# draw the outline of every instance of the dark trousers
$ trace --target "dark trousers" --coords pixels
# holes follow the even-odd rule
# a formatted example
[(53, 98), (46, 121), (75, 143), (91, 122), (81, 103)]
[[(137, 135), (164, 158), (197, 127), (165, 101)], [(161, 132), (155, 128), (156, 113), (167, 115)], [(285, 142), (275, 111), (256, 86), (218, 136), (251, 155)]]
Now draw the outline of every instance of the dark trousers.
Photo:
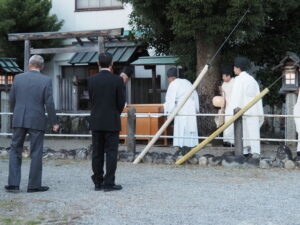
[[(115, 132), (107, 131), (92, 131), (92, 143), (93, 147), (92, 158), (92, 168), (93, 172), (92, 179), (95, 184), (103, 184), (107, 186), (115, 184), (115, 174), (117, 166), (117, 159), (119, 140), (119, 131), (113, 131)], [(104, 176), (104, 154), (106, 161), (106, 172)]]
[(44, 131), (37, 130), (24, 128), (15, 128), (13, 132), (11, 148), (9, 155), (9, 168), (8, 185), (20, 186), (21, 174), (22, 152), (25, 138), (27, 133), (29, 134), (30, 138), (30, 155), (31, 159), (30, 170), (29, 175), (28, 188), (37, 188), (41, 187), (42, 173), (42, 163), (43, 149)]

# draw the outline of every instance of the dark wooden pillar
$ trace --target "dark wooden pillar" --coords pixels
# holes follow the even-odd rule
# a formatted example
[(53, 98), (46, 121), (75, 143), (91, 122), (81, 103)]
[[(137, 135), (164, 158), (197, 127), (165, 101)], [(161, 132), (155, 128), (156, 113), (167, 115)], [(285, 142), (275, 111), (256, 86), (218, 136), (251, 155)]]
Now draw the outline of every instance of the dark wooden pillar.
[(128, 109), (127, 126), (127, 151), (135, 154), (136, 150), (136, 140), (135, 136), (136, 132), (136, 109), (132, 107), (129, 107)]
[[(239, 156), (243, 155), (243, 139), (242, 141), (243, 135), (243, 131), (242, 116), (240, 116), (234, 123), (234, 134), (235, 152), (235, 156)], [(234, 114), (236, 114), (240, 109), (241, 108), (238, 108), (234, 109)]]

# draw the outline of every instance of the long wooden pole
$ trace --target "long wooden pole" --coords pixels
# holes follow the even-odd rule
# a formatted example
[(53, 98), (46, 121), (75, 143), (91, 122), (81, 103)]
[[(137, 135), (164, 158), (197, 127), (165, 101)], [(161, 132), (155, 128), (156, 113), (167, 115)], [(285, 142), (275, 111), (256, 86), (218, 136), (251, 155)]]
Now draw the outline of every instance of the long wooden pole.
[(209, 66), (206, 64), (202, 71), (200, 73), (197, 78), (193, 84), (191, 88), (186, 94), (182, 100), (180, 101), (175, 109), (168, 118), (162, 126), (151, 140), (144, 149), (138, 156), (134, 161), (133, 164), (136, 164), (140, 162), (140, 161), (149, 150), (152, 146), (158, 139), (160, 136), (172, 121), (177, 114), (181, 109), (185, 103), (192, 94), (208, 70)]
[(176, 165), (179, 165), (183, 163), (188, 159), (193, 156), (196, 152), (200, 150), (216, 137), (218, 135), (222, 132), (236, 120), (241, 116), (250, 108), (256, 103), (270, 91), (268, 90), (270, 89), (266, 88), (260, 93), (251, 101), (245, 106), (241, 109), (228, 121), (214, 132), (208, 137), (204, 140), (198, 145), (189, 151), (189, 152), (176, 162)]

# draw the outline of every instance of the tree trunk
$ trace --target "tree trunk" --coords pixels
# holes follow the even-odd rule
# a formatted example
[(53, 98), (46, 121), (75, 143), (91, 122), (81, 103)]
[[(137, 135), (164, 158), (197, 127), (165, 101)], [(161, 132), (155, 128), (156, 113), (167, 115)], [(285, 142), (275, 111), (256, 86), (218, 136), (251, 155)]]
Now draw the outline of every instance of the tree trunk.
[[(220, 83), (221, 77), (219, 70), (217, 59), (216, 59), (213, 64), (211, 68), (210, 68), (205, 76), (202, 80), (197, 88), (199, 94), (200, 104), (200, 113), (217, 113), (217, 108), (214, 107), (212, 103), (212, 98), (215, 96), (220, 94), (218, 90), (218, 84)], [(196, 40), (197, 56), (197, 75), (198, 75), (211, 58), (215, 52), (215, 47), (212, 43), (208, 44), (202, 40), (201, 36), (199, 35)], [(198, 122), (198, 127), (200, 136), (207, 136), (211, 134), (216, 128), (215, 122), (214, 121), (214, 117), (199, 117)]]

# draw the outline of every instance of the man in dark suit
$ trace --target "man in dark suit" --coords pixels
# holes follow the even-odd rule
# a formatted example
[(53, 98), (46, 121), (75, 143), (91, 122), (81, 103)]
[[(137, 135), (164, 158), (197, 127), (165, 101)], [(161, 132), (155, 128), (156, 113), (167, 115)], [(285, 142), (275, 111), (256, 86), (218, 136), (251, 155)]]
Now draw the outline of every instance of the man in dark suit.
[(30, 138), (30, 153), (31, 161), (27, 193), (28, 192), (35, 192), (46, 191), (50, 188), (46, 186), (42, 186), (42, 168), (43, 142), (47, 121), (45, 114), (45, 107), (48, 114), (48, 118), (55, 132), (59, 129), (57, 122), (55, 110), (52, 93), (52, 80), (45, 75), (40, 73), (44, 66), (44, 59), (38, 55), (33, 55), (29, 61), (29, 71), (18, 75), (15, 78), (10, 93), (10, 98), (11, 108), (13, 112), (13, 118), (12, 122), (13, 132), (11, 148), (9, 155), (9, 168), (8, 185), (5, 186), (5, 189), (10, 192), (18, 192), (21, 178), (21, 172), (22, 150), (26, 134), (29, 134)]
[[(125, 95), (124, 84), (122, 78), (116, 75), (111, 73), (112, 65), (112, 55), (108, 53), (101, 53), (99, 56), (98, 63), (100, 68), (100, 72), (92, 76), (88, 80), (88, 89), (91, 105), (90, 128), (92, 131), (92, 143), (93, 147), (92, 160), (92, 168), (93, 172), (92, 179), (95, 185), (95, 190), (97, 191), (101, 190), (108, 191), (121, 190), (123, 186), (115, 184), (115, 174), (117, 166), (117, 157), (119, 141), (119, 132), (121, 129), (120, 113), (121, 114), (125, 104)], [(106, 155), (106, 172), (104, 176), (104, 155)]]

